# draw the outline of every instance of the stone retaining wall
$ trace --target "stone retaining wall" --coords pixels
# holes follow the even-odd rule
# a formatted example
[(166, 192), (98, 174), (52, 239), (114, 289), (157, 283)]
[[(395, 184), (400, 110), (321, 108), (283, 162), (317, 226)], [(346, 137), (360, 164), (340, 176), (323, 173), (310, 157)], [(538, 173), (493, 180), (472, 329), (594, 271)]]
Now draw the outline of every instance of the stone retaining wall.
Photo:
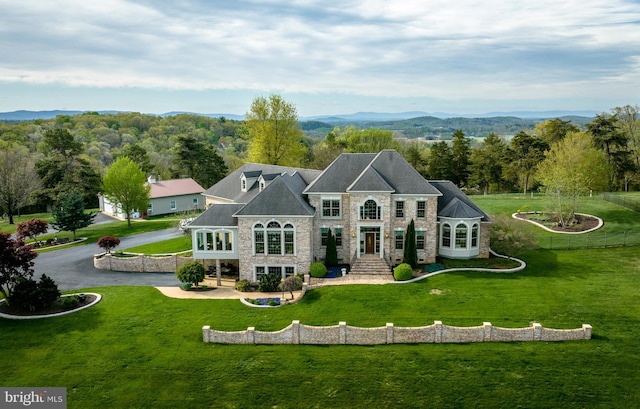
[(307, 326), (295, 320), (283, 330), (273, 332), (257, 331), (253, 326), (244, 331), (229, 332), (213, 330), (208, 325), (202, 328), (204, 342), (226, 344), (308, 344), (335, 345), (339, 344), (366, 345), (420, 343), (456, 343), (534, 341), (562, 341), (591, 339), (592, 326), (584, 323), (581, 328), (565, 330), (543, 328), (541, 324), (535, 323), (530, 327), (522, 328), (508, 328), (494, 327), (490, 322), (484, 322), (482, 326), (468, 327), (445, 326), (441, 321), (435, 321), (433, 325), (418, 327), (396, 327), (390, 322), (383, 327), (367, 328), (348, 326), (345, 321), (336, 326)]
[(98, 269), (113, 271), (142, 272), (175, 272), (183, 264), (187, 262), (193, 261), (193, 257), (185, 257), (178, 255), (152, 256), (138, 255), (130, 257), (117, 257), (112, 254), (101, 254), (94, 256), (94, 267)]

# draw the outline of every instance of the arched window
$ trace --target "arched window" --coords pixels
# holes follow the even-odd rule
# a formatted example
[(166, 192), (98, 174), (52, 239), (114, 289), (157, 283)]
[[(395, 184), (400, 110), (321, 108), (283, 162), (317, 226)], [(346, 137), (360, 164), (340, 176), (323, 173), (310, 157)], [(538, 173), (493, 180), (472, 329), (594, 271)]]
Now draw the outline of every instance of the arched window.
[(295, 229), (292, 223), (285, 223), (283, 228), (278, 221), (271, 221), (265, 226), (261, 223), (255, 224), (253, 228), (254, 248), (254, 254), (263, 254), (274, 255), (291, 255), (295, 254)]
[(260, 223), (257, 223), (254, 227), (254, 250), (255, 254), (264, 254), (265, 244), (264, 242), (265, 238), (264, 226)]
[(479, 225), (477, 223), (472, 226), (471, 235), (471, 247), (473, 248), (478, 247), (479, 227)]
[(275, 221), (270, 221), (267, 226), (267, 242), (268, 254), (273, 255), (277, 255), (282, 254), (282, 232), (281, 225)]
[(294, 228), (292, 224), (288, 223), (284, 225), (284, 246), (285, 254), (295, 254), (295, 241)]
[(365, 220), (367, 219), (372, 220), (379, 220), (381, 217), (381, 209), (378, 205), (376, 201), (372, 199), (367, 199), (364, 203), (360, 208), (360, 219)]
[(455, 248), (467, 248), (467, 236), (468, 228), (466, 225), (462, 224), (458, 224), (456, 227), (455, 232)]
[(203, 230), (197, 232), (196, 236), (197, 244), (197, 249), (203, 251), (233, 251), (233, 232), (226, 230), (217, 230), (215, 231)]
[(451, 247), (451, 226), (448, 224), (444, 224), (442, 227), (442, 247), (447, 247), (447, 248)]

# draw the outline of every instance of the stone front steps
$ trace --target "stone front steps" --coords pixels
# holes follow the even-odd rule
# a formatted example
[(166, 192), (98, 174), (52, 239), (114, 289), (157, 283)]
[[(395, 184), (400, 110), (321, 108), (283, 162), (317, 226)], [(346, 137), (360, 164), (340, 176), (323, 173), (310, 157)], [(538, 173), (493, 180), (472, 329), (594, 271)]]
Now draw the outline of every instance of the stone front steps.
[(351, 267), (349, 275), (360, 278), (376, 278), (374, 277), (382, 278), (386, 276), (392, 277), (392, 273), (386, 262), (381, 258), (377, 256), (362, 256), (357, 259)]

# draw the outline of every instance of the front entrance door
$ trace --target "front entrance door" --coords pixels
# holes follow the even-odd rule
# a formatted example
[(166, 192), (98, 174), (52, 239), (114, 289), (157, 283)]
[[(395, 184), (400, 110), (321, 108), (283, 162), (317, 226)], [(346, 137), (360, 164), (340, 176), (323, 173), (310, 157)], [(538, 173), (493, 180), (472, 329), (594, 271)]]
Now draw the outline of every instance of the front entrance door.
[(376, 233), (370, 232), (369, 232), (365, 234), (365, 254), (375, 254), (375, 249)]

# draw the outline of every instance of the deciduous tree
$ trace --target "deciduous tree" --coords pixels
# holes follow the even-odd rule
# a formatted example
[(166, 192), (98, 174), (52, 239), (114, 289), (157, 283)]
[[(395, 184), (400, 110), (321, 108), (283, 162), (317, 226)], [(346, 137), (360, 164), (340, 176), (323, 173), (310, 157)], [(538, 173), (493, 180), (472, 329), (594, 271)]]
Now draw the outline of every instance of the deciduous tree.
[(45, 220), (36, 218), (32, 218), (22, 223), (18, 223), (16, 227), (16, 233), (18, 238), (22, 240), (26, 238), (33, 238), (38, 246), (42, 244), (37, 240), (37, 236), (44, 234), (48, 232), (48, 222)]
[(5, 147), (0, 150), (0, 209), (8, 215), (10, 224), (14, 224), (14, 215), (23, 207), (33, 202), (33, 193), (41, 188), (41, 181), (36, 172), (28, 150), (23, 147), (17, 147), (13, 148)]
[(120, 243), (120, 239), (116, 237), (110, 236), (104, 236), (99, 239), (97, 244), (99, 247), (104, 249), (106, 253), (110, 254), (112, 249), (116, 248)]
[(206, 272), (204, 265), (196, 261), (191, 261), (193, 262), (188, 262), (182, 265), (177, 269), (176, 274), (179, 281), (188, 284), (192, 284), (197, 287), (200, 282), (204, 280)]
[(525, 222), (516, 220), (509, 215), (493, 216), (490, 231), (490, 238), (492, 250), (496, 251), (499, 254), (508, 256), (509, 258), (517, 256), (527, 251), (533, 250), (537, 248), (537, 241), (532, 233), (529, 225)]
[(6, 233), (0, 233), (0, 291), (8, 303), (13, 289), (19, 279), (30, 279), (33, 275), (34, 260), (38, 255), (31, 246), (25, 245), (22, 240), (12, 238), (10, 234)]
[(258, 97), (254, 99), (249, 110), (246, 115), (246, 124), (249, 135), (248, 160), (253, 162), (287, 166), (301, 166), (306, 155), (307, 147), (302, 143), (303, 133), (299, 126), (295, 106), (278, 95), (272, 94), (268, 98)]
[(580, 196), (588, 195), (591, 190), (598, 191), (606, 188), (608, 177), (608, 167), (602, 152), (594, 147), (589, 135), (583, 132), (568, 133), (564, 139), (552, 145), (545, 155), (545, 159), (539, 164), (537, 177), (544, 187), (544, 190), (550, 201), (551, 209), (557, 216), (559, 225), (564, 226), (572, 224)]
[(128, 228), (131, 226), (131, 216), (134, 211), (145, 211), (150, 200), (150, 185), (146, 183), (147, 180), (145, 175), (139, 167), (129, 157), (122, 157), (108, 167), (103, 178), (102, 187), (104, 196), (115, 206), (119, 207), (127, 219)]

